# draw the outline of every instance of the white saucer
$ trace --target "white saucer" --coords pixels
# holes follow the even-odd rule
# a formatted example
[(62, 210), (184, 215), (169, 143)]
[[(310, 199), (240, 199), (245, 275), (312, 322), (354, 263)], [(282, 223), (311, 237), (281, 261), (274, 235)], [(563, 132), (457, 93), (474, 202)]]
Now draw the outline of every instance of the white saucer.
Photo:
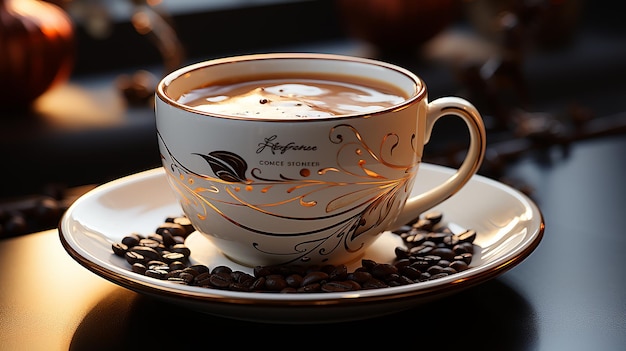
[[(215, 315), (245, 320), (282, 323), (318, 323), (365, 319), (404, 310), (481, 283), (510, 269), (530, 255), (540, 242), (544, 231), (543, 216), (535, 203), (522, 193), (508, 186), (476, 174), (462, 190), (435, 208), (444, 214), (444, 219), (453, 226), (477, 230), (475, 244), (483, 249), (474, 255), (470, 269), (440, 279), (403, 286), (343, 293), (310, 293), (290, 294), (237, 292), (181, 285), (148, 277), (132, 272), (124, 259), (114, 256), (110, 245), (132, 232), (149, 234), (169, 216), (182, 214), (182, 210), (172, 195), (162, 167), (122, 178), (100, 186), (87, 193), (74, 202), (61, 219), (59, 233), (62, 244), (71, 257), (92, 272), (120, 286), (196, 310)], [(251, 268), (235, 264), (222, 255), (200, 234), (192, 233), (186, 241), (192, 252), (192, 259), (212, 267), (222, 264), (251, 273)], [(445, 180), (454, 170), (441, 166), (421, 164), (414, 191), (416, 194)], [(394, 256), (394, 248), (402, 243), (397, 235), (385, 232), (363, 256), (380, 262), (391, 261)]]

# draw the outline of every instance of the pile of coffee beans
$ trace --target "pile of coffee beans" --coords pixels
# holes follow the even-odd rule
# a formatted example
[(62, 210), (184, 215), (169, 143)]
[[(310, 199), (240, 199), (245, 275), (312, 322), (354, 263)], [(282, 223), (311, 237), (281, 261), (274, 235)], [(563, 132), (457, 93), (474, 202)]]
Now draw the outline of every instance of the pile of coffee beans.
[(308, 266), (304, 265), (258, 266), (254, 268), (252, 274), (223, 266), (209, 267), (202, 264), (192, 264), (189, 260), (192, 251), (185, 245), (185, 238), (195, 230), (185, 215), (169, 217), (152, 233), (145, 235), (137, 233), (128, 234), (121, 241), (113, 244), (112, 248), (115, 255), (125, 258), (133, 272), (154, 278), (187, 285), (235, 291), (254, 292), (302, 293), (321, 292), (338, 292), (391, 287), (416, 283), (441, 278), (468, 269), (471, 265), (476, 232), (470, 229), (458, 234), (453, 233), (442, 221), (443, 215), (439, 212), (428, 212), (394, 232), (402, 238), (406, 247), (396, 247), (394, 263), (384, 263), (362, 258), (360, 267), (350, 272), (346, 265), (324, 265)]

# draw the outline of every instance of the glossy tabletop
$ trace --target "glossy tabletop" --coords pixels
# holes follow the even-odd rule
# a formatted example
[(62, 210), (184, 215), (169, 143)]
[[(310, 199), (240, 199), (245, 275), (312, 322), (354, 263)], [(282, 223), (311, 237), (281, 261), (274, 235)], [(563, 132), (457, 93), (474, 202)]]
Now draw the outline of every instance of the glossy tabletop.
[(407, 347), (415, 350), (430, 344), (430, 350), (444, 350), (462, 347), (492, 350), (623, 350), (626, 345), (626, 276), (624, 272), (626, 193), (624, 178), (626, 171), (626, 137), (615, 136), (576, 142), (566, 154), (558, 149), (543, 150), (540, 158), (529, 155), (508, 168), (508, 174), (524, 181), (534, 190), (530, 193), (545, 217), (545, 232), (541, 243), (533, 253), (517, 266), (494, 279), (447, 297), (392, 315), (350, 322), (303, 325), (273, 325), (227, 319), (191, 310), (130, 291), (92, 273), (73, 260), (62, 247), (57, 229), (0, 240), (0, 350), (95, 350), (212, 348), (220, 339), (233, 345), (294, 347), (315, 343), (322, 347), (342, 344), (359, 347), (381, 342), (389, 347)]

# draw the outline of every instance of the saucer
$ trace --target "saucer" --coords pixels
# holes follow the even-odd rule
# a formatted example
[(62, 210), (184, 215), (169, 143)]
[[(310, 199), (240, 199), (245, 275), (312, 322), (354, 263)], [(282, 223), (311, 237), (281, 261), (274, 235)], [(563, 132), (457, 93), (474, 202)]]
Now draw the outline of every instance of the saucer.
[[(469, 269), (439, 279), (401, 286), (348, 292), (283, 294), (227, 291), (179, 284), (148, 277), (132, 272), (127, 262), (113, 253), (111, 245), (132, 232), (150, 234), (169, 216), (183, 214), (169, 187), (163, 168), (157, 168), (115, 180), (97, 187), (79, 198), (69, 207), (60, 221), (59, 234), (63, 247), (73, 259), (92, 272), (122, 287), (188, 308), (217, 316), (251, 321), (277, 323), (325, 323), (365, 319), (401, 311), (455, 293), (493, 278), (512, 268), (529, 256), (540, 243), (544, 230), (543, 216), (534, 202), (518, 190), (477, 174), (457, 193), (433, 209), (442, 212), (444, 221), (454, 230), (474, 229), (477, 233), (474, 243), (481, 248), (475, 253)], [(201, 234), (194, 232), (186, 239), (186, 244), (192, 251), (191, 260), (211, 267), (226, 265), (234, 269), (252, 273), (252, 268), (239, 265), (226, 258)], [(446, 167), (422, 163), (412, 194), (418, 194), (442, 182), (455, 172)], [(380, 262), (391, 262), (394, 257), (394, 248), (402, 244), (400, 237), (390, 232), (384, 232), (362, 257)]]

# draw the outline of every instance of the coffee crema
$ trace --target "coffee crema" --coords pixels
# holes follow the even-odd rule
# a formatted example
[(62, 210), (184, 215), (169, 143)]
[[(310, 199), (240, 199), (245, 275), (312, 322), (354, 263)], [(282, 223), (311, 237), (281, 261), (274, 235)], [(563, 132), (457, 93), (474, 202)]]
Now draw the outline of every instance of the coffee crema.
[(404, 92), (399, 88), (385, 82), (340, 75), (318, 75), (314, 76), (300, 75), (284, 76), (247, 77), (239, 80), (222, 81), (194, 89), (182, 95), (177, 101), (198, 110), (221, 115), (248, 117), (256, 117), (270, 119), (295, 119), (318, 118), (368, 113), (382, 110), (399, 104), (406, 100)]

